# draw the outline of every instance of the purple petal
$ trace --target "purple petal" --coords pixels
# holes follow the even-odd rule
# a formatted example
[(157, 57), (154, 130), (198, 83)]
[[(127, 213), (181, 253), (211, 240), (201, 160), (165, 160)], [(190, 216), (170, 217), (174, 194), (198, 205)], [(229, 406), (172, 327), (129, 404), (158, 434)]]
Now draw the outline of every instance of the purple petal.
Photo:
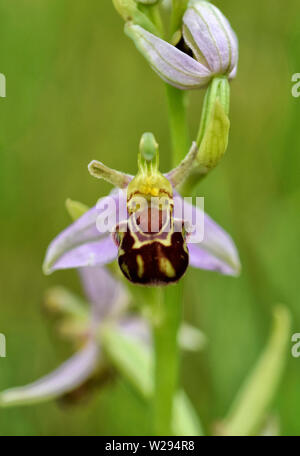
[(183, 33), (185, 41), (193, 51), (197, 59), (203, 62), (203, 56), (211, 71), (215, 74), (219, 73), (224, 74), (231, 73), (233, 69), (237, 67), (238, 57), (238, 44), (236, 36), (228, 21), (218, 8), (206, 1), (193, 1), (190, 5), (183, 17)]
[(138, 25), (128, 24), (126, 27), (126, 32), (133, 40), (137, 47), (160, 77), (168, 83), (180, 89), (191, 89), (205, 86), (211, 78), (211, 72), (207, 67), (163, 40), (148, 32)]
[(44, 401), (58, 397), (71, 391), (82, 384), (88, 378), (95, 368), (99, 358), (99, 347), (92, 340), (82, 349), (65, 362), (58, 368), (48, 375), (35, 382), (22, 387), (11, 388), (0, 393), (0, 406), (25, 405)]
[(49, 246), (46, 255), (43, 268), (47, 275), (57, 269), (74, 268), (89, 266), (103, 265), (113, 260), (117, 254), (117, 250), (108, 231), (112, 231), (114, 225), (119, 222), (120, 218), (126, 217), (126, 193), (120, 190), (100, 200), (97, 205), (88, 211), (54, 239)]
[(197, 268), (217, 271), (227, 275), (238, 275), (240, 271), (240, 262), (238, 253), (235, 245), (231, 237), (205, 213), (200, 209), (183, 200), (176, 192), (174, 195), (174, 213), (176, 218), (181, 217), (190, 225), (195, 226), (187, 240), (190, 256), (190, 265)]
[(229, 80), (231, 80), (235, 78), (237, 73), (237, 67), (236, 65), (230, 73), (228, 77), (229, 77)]
[(225, 275), (237, 275), (237, 271), (231, 266), (227, 262), (220, 259), (215, 255), (210, 253), (196, 244), (188, 244), (189, 253), (190, 259), (190, 265), (196, 268), (201, 269), (219, 272)]
[(117, 256), (117, 248), (110, 234), (109, 234), (99, 240), (100, 241), (90, 242), (86, 241), (87, 243), (74, 248), (61, 255), (52, 266), (50, 272), (57, 270), (75, 268), (80, 268), (98, 266), (102, 266), (113, 261)]
[(120, 313), (126, 306), (128, 302), (128, 295), (125, 287), (122, 282), (117, 280), (103, 267), (89, 267), (80, 269), (79, 271), (87, 299), (92, 305), (93, 321), (97, 323), (103, 318)]

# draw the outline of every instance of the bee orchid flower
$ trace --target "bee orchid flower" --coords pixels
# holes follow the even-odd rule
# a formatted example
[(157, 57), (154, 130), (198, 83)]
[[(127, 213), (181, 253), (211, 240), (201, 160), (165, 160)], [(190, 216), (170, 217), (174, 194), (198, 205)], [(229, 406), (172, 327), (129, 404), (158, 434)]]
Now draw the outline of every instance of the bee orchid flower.
[[(184, 273), (188, 265), (198, 268), (216, 271), (228, 275), (239, 275), (240, 263), (236, 247), (230, 236), (207, 215), (202, 209), (191, 204), (191, 198), (184, 199), (176, 192), (176, 188), (181, 184), (192, 169), (197, 155), (197, 148), (194, 143), (189, 153), (177, 168), (164, 175), (158, 171), (158, 147), (152, 134), (147, 133), (142, 136), (139, 157), (139, 171), (135, 177), (111, 169), (96, 160), (90, 163), (89, 170), (92, 175), (108, 181), (118, 188), (113, 190), (110, 195), (100, 199), (97, 205), (90, 209), (76, 221), (55, 238), (48, 247), (44, 263), (44, 271), (48, 274), (60, 269), (102, 266), (118, 258), (120, 268), (128, 280), (145, 285), (158, 285), (176, 282)], [(149, 227), (149, 220), (156, 226), (155, 230)]]

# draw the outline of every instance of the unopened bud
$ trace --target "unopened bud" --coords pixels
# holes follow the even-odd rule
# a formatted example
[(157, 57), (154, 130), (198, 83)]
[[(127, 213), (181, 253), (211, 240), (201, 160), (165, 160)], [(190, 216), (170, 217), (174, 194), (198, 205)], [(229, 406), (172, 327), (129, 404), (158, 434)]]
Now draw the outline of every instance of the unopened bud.
[(230, 124), (228, 116), (229, 112), (230, 87), (227, 78), (223, 77), (224, 78), (215, 78), (208, 89), (205, 97), (201, 123), (197, 140), (197, 144), (199, 148), (197, 159), (198, 165), (205, 171), (214, 168), (220, 161), (227, 149)]
[(172, 42), (177, 43), (181, 35), (181, 28), (185, 45), (192, 53), (193, 57), (187, 52), (178, 48), (156, 36), (135, 20), (126, 25), (125, 31), (159, 76), (168, 83), (180, 89), (194, 89), (204, 87), (215, 77), (219, 75), (225, 75), (229, 80), (235, 77), (237, 71), (238, 57), (238, 40), (228, 21), (219, 9), (206, 0), (191, 0), (179, 25), (174, 26), (177, 33), (173, 36)]

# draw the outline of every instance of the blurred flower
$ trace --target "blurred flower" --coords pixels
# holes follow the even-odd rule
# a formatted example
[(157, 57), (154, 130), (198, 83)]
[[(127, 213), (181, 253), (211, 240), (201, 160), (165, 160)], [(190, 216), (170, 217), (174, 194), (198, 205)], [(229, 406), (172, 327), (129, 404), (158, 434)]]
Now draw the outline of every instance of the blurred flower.
[[(127, 22), (125, 29), (127, 35), (131, 37), (140, 51), (160, 77), (168, 83), (180, 89), (194, 89), (206, 86), (214, 76), (226, 75), (230, 79), (234, 78), (237, 72), (238, 56), (238, 40), (228, 21), (218, 8), (205, 0), (191, 0), (183, 18), (183, 26), (182, 31), (184, 43), (180, 42), (177, 47), (161, 39), (134, 22)], [(192, 52), (193, 57), (189, 56)], [(178, 47), (182, 47), (182, 51)]]
[(118, 331), (136, 338), (141, 342), (148, 342), (148, 330), (144, 321), (140, 318), (126, 315), (129, 297), (125, 287), (118, 281), (104, 268), (97, 267), (95, 268), (84, 268), (79, 271), (87, 299), (91, 305), (87, 308), (80, 307), (77, 298), (66, 291), (57, 288), (49, 292), (47, 296), (48, 306), (51, 310), (60, 311), (70, 320), (83, 319), (82, 331), (81, 338), (76, 332), (72, 335), (76, 345), (80, 344), (79, 350), (59, 367), (52, 372), (35, 382), (22, 387), (11, 388), (0, 393), (0, 406), (7, 406), (31, 404), (69, 395), (73, 392), (83, 392), (85, 385), (90, 386), (101, 382), (107, 370), (107, 363), (101, 346), (99, 334), (103, 328), (112, 323)]
[[(108, 344), (104, 348), (102, 333), (106, 336), (111, 333), (115, 342), (116, 337), (128, 339), (140, 347), (141, 343), (146, 351), (150, 349), (152, 341), (149, 324), (147, 320), (129, 311), (130, 296), (125, 286), (104, 268), (100, 267), (81, 268), (79, 271), (88, 307), (85, 301), (62, 287), (53, 287), (46, 293), (45, 306), (49, 312), (63, 316), (63, 324), (58, 326), (60, 335), (70, 337), (77, 348), (77, 352), (51, 373), (28, 385), (7, 389), (0, 393), (0, 407), (27, 405), (55, 399), (59, 399), (63, 404), (70, 404), (86, 399), (89, 395), (112, 379), (115, 373), (113, 361), (107, 356)], [(179, 344), (182, 349), (189, 351), (197, 351), (203, 348), (206, 342), (206, 338), (201, 331), (187, 324), (183, 324), (179, 332)], [(68, 325), (68, 332), (64, 331)]]
[[(239, 257), (235, 246), (230, 236), (199, 208), (192, 205), (173, 190), (176, 186), (180, 185), (193, 167), (197, 156), (197, 148), (194, 143), (189, 153), (180, 165), (164, 176), (156, 170), (154, 175), (138, 174), (134, 179), (130, 176), (108, 168), (100, 162), (94, 161), (88, 166), (91, 174), (99, 178), (103, 178), (122, 189), (115, 190), (108, 196), (99, 200), (98, 204), (87, 212), (55, 238), (48, 248), (44, 264), (44, 271), (49, 274), (56, 270), (71, 268), (82, 268), (90, 266), (102, 266), (115, 260), (118, 256), (118, 248), (111, 233), (123, 222), (127, 224), (130, 216), (127, 210), (127, 199), (131, 201), (131, 196), (141, 192), (149, 191), (155, 193), (163, 191), (174, 194), (169, 196), (174, 213), (179, 219), (184, 212), (184, 217), (192, 223), (199, 220), (203, 223), (193, 225), (194, 230), (186, 239), (188, 250), (189, 264), (197, 268), (218, 271), (223, 274), (238, 275), (240, 268)], [(149, 165), (152, 170), (156, 167), (151, 160)], [(160, 241), (157, 234), (151, 241)], [(156, 253), (159, 257), (159, 244)], [(176, 250), (175, 248), (174, 260), (176, 260)], [(103, 225), (100, 233), (99, 225)], [(172, 212), (170, 217), (174, 217)]]

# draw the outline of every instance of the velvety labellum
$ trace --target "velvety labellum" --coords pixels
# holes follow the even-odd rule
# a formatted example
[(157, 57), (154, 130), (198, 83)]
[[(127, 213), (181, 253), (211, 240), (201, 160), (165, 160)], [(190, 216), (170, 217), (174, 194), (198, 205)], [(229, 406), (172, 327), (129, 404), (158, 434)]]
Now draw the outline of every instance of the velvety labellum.
[(128, 220), (117, 226), (116, 230), (115, 239), (118, 246), (118, 260), (120, 268), (127, 279), (134, 283), (144, 285), (165, 285), (176, 282), (184, 275), (189, 263), (189, 257), (182, 220), (173, 219), (172, 214), (172, 207), (165, 210), (154, 208), (147, 208), (142, 211), (130, 215)]

